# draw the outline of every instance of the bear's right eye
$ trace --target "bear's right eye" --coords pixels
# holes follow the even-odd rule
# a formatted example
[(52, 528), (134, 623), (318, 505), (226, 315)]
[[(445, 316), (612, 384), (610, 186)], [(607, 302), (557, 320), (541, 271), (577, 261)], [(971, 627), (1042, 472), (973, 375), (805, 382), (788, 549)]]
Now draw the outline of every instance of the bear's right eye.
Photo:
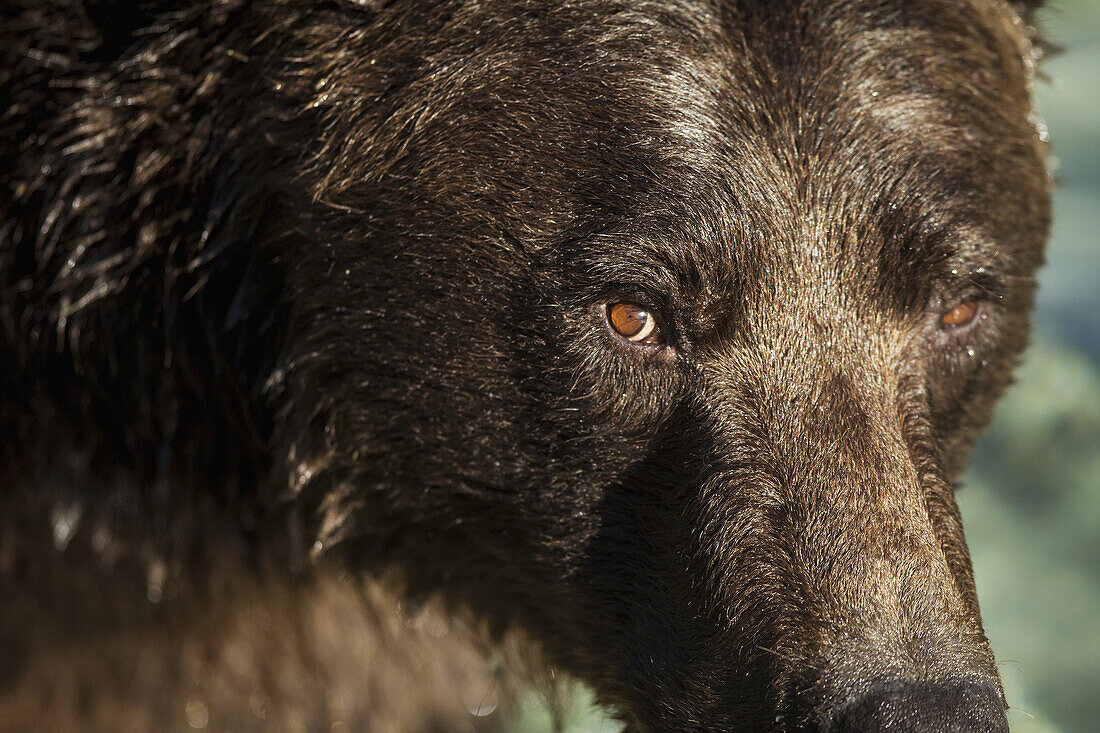
[(664, 338), (656, 319), (648, 309), (640, 304), (628, 302), (619, 302), (610, 304), (606, 308), (606, 316), (609, 327), (618, 336), (629, 343), (635, 345), (657, 347), (664, 345)]

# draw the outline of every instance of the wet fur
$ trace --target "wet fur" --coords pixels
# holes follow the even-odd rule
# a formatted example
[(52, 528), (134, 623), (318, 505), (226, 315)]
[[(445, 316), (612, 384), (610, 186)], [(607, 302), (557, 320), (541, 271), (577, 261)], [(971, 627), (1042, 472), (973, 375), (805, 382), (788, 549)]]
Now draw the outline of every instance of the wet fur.
[[(112, 730), (185, 713), (186, 684), (152, 696), (125, 673), (80, 676), (84, 655), (164, 656), (172, 678), (179, 644), (210, 650), (238, 629), (258, 666), (286, 664), (269, 694), (304, 706), (308, 728), (339, 711), (307, 706), (318, 676), (288, 672), (308, 664), (240, 621), (239, 584), (287, 619), (335, 571), (386, 579), (407, 600), (470, 610), (497, 634), (524, 627), (557, 665), (586, 679), (635, 726), (673, 730), (806, 725), (852, 692), (852, 682), (884, 670), (931, 679), (996, 671), (983, 636), (951, 484), (1026, 341), (1028, 309), (1049, 220), (1048, 181), (1028, 96), (1037, 52), (1024, 9), (1000, 2), (618, 3), (599, 0), (532, 9), (521, 3), (253, 3), (232, 0), (206, 3), (4, 3), (0, 136), (0, 462), (3, 467), (0, 638), (18, 663), (0, 676), (0, 721), (34, 720), (36, 705)], [(608, 338), (592, 307), (615, 297), (643, 300), (663, 314), (679, 356), (656, 367)], [(944, 340), (927, 314), (975, 287), (992, 294), (981, 341)], [(441, 674), (438, 694), (418, 690), (425, 714), (464, 717)], [(341, 715), (387, 717), (411, 706), (366, 695)], [(41, 693), (69, 654), (72, 696)], [(244, 711), (249, 680), (223, 710)], [(209, 606), (209, 618), (182, 626), (176, 620)], [(906, 644), (958, 654), (904, 654)], [(406, 729), (422, 730), (427, 718), (408, 712)], [(334, 668), (363, 666), (355, 653)]]

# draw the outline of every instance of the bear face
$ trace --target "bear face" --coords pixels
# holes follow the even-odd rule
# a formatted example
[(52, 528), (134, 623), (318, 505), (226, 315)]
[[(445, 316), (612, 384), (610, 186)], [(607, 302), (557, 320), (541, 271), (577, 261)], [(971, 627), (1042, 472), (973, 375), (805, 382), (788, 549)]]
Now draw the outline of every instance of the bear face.
[[(99, 77), (114, 116), (73, 114), (15, 167), (38, 171), (49, 153), (60, 173), (27, 175), (40, 202), (8, 208), (30, 225), (0, 261), (25, 294), (5, 301), (10, 351), (32, 352), (31, 320), (65, 365), (51, 367), (50, 403), (76, 404), (74, 421), (120, 437), (108, 453), (118, 465), (159, 465), (186, 477), (193, 463), (234, 477), (163, 498), (162, 511), (181, 503), (238, 530), (255, 557), (314, 561), (399, 578), (411, 599), (441, 594), (502, 628), (527, 628), (554, 663), (590, 681), (636, 730), (1004, 729), (1004, 701), (981, 623), (952, 482), (1026, 340), (1028, 311), (1049, 219), (1048, 180), (1030, 110), (1031, 41), (1016, 11), (1005, 2), (581, 3), (537, 8), (501, 3), (255, 9), (231, 4), (167, 24)], [(77, 166), (85, 127), (106, 126), (118, 139), (106, 175)], [(70, 252), (48, 202), (94, 186), (99, 197), (62, 216), (69, 231), (103, 235)], [(194, 84), (180, 102), (172, 84), (153, 89), (167, 67)], [(124, 361), (159, 364), (125, 387)], [(169, 419), (150, 406), (167, 392), (177, 404)], [(104, 426), (116, 414), (135, 416), (136, 426)], [(149, 312), (162, 329), (152, 338), (140, 318)], [(133, 493), (155, 496), (136, 469)]]
[[(997, 679), (981, 628), (950, 481), (1024, 342), (1032, 282), (1047, 227), (1047, 180), (1028, 110), (1026, 60), (1008, 8), (921, 3), (901, 9), (771, 4), (618, 13), (560, 28), (566, 13), (506, 20), (460, 13), (450, 21), (457, 37), (415, 78), (426, 94), (375, 107), (373, 43), (333, 77), (331, 132), (319, 160), (330, 163), (317, 197), (349, 212), (336, 228), (357, 232), (345, 256), (326, 252), (377, 316), (346, 316), (362, 330), (347, 358), (345, 409), (383, 401), (383, 418), (341, 416), (359, 429), (333, 431), (354, 440), (331, 455), (385, 454), (390, 465), (365, 482), (400, 498), (402, 484), (422, 487), (404, 514), (422, 529), (404, 541), (355, 527), (356, 516), (400, 511), (351, 487), (325, 523), (349, 557), (379, 557), (387, 540), (405, 574), (431, 589), (439, 580), (429, 536), (472, 554), (453, 578), (470, 603), (514, 609), (569, 669), (579, 669), (650, 729), (760, 729), (777, 719), (804, 725), (874, 681)], [(612, 309), (624, 307), (652, 329), (642, 344), (617, 328)], [(514, 30), (524, 40), (481, 45), (474, 39), (496, 23)], [(430, 354), (414, 390), (399, 365), (409, 353)], [(417, 440), (406, 465), (392, 462), (412, 430)], [(332, 386), (326, 382), (302, 403), (315, 405)], [(423, 289), (446, 272), (437, 294)], [(363, 248), (378, 255), (365, 271)], [(362, 230), (363, 217), (386, 226)]]

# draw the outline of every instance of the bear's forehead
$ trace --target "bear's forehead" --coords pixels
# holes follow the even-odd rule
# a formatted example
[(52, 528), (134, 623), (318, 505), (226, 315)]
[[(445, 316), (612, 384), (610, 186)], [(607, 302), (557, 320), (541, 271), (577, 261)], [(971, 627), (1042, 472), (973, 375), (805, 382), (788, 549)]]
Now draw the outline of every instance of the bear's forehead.
[[(432, 222), (431, 236), (524, 243), (523, 254), (546, 250), (569, 270), (559, 280), (587, 275), (610, 281), (648, 281), (664, 288), (724, 298), (821, 274), (880, 296), (887, 308), (909, 307), (927, 294), (921, 287), (954, 270), (996, 267), (987, 254), (1036, 245), (1035, 226), (1020, 228), (1009, 214), (1041, 208), (1042, 182), (1029, 108), (1023, 34), (1007, 4), (995, 0), (833, 1), (621, 2), (580, 0), (525, 6), (510, 15), (495, 3), (463, 3), (426, 47), (411, 53), (401, 32), (389, 44), (367, 37), (342, 79), (326, 80), (313, 103), (335, 111), (325, 133), (341, 151), (316, 198), (339, 201), (346, 190), (348, 209), (379, 207), (411, 232)], [(382, 71), (388, 55), (409, 62), (400, 73)]]
[[(816, 275), (881, 295), (887, 307), (906, 308), (925, 298), (928, 289), (914, 286), (962, 270), (995, 271), (996, 227), (978, 200), (1004, 186), (1006, 164), (999, 152), (1030, 132), (1013, 121), (1026, 92), (1020, 58), (1005, 59), (1019, 49), (999, 14), (960, 3), (773, 3), (734, 3), (655, 16), (639, 12), (622, 17), (617, 34), (605, 29), (588, 50), (575, 50), (577, 77), (600, 77), (605, 96), (588, 107), (604, 124), (574, 157), (578, 181), (589, 175), (600, 179), (598, 194), (587, 202), (612, 212), (594, 237), (578, 240), (584, 266), (599, 258), (601, 276), (627, 280), (648, 278), (668, 289), (726, 296), (731, 290), (804, 282)], [(587, 93), (588, 86), (565, 84), (561, 91)], [(578, 127), (600, 126), (580, 112)]]

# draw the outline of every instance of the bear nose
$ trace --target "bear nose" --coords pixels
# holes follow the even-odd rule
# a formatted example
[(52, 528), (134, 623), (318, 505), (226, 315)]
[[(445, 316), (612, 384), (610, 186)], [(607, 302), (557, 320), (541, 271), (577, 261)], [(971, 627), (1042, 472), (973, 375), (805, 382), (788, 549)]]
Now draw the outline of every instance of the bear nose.
[(1009, 729), (1004, 704), (999, 693), (991, 684), (968, 682), (933, 683), (927, 682), (889, 682), (877, 687), (840, 705), (821, 728), (822, 733), (870, 733), (881, 731), (916, 733), (1007, 733)]

